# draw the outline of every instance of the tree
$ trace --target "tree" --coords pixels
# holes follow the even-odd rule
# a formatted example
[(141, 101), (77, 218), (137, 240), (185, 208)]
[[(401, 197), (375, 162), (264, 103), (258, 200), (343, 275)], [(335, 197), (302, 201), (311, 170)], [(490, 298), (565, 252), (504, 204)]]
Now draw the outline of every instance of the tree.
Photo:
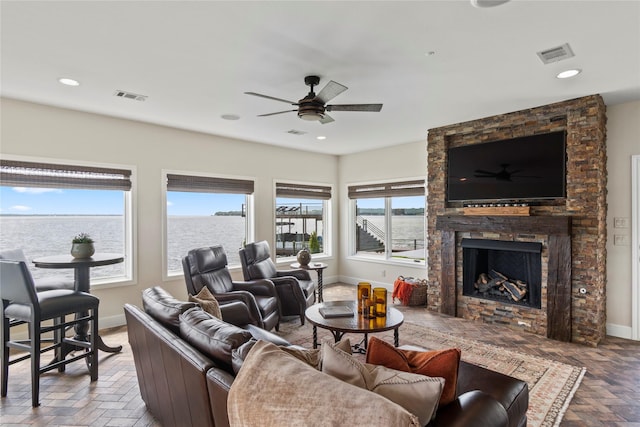
[(310, 236), (309, 243), (309, 249), (311, 253), (319, 253), (320, 251), (320, 246), (318, 238), (316, 231), (313, 231)]

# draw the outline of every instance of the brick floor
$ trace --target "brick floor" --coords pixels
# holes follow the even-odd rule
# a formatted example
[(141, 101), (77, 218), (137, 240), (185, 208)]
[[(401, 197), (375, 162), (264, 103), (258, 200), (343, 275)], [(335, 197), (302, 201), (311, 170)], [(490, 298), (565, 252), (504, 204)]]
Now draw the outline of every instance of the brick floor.
[[(395, 306), (403, 311), (406, 321), (424, 325), (437, 330), (574, 365), (587, 367), (587, 372), (565, 415), (561, 427), (621, 426), (640, 427), (640, 342), (608, 337), (596, 348), (550, 340), (504, 327), (482, 324), (429, 312), (422, 308)], [(40, 407), (32, 409), (30, 395), (29, 361), (23, 361), (9, 368), (8, 396), (0, 401), (0, 426), (155, 426), (159, 425), (148, 412), (139, 394), (131, 351), (128, 345), (125, 326), (103, 331), (103, 338), (108, 345), (123, 344), (123, 352), (116, 354), (100, 353), (99, 381), (91, 383), (83, 360), (68, 366), (64, 375), (52, 370), (41, 377)], [(346, 285), (330, 285), (325, 288), (325, 300), (352, 298), (354, 287)]]

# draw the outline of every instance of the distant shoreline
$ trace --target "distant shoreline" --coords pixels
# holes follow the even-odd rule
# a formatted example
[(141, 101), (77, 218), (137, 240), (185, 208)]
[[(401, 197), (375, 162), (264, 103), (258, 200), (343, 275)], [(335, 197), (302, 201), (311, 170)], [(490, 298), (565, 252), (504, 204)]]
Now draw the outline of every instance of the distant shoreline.
[(123, 215), (115, 214), (0, 214), (0, 217), (104, 217), (117, 217)]

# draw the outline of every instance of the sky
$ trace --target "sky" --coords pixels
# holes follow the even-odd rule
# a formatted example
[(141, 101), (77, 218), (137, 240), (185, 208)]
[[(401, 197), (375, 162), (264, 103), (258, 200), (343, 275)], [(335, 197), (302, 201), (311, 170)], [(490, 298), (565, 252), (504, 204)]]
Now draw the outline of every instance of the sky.
[[(0, 214), (10, 215), (122, 215), (124, 211), (124, 200), (122, 191), (37, 188), (10, 187), (0, 186)], [(244, 195), (169, 192), (167, 198), (167, 211), (169, 215), (211, 215), (218, 211), (224, 211), (241, 210), (245, 199)]]
[(36, 188), (12, 187), (0, 186), (0, 214), (29, 215), (75, 214), (90, 215), (122, 215), (124, 209), (122, 191), (88, 190)]
[[(124, 200), (122, 191), (35, 188), (13, 187), (0, 186), (0, 214), (9, 215), (122, 215), (124, 211)], [(212, 215), (218, 211), (241, 211), (245, 200), (245, 195), (179, 192), (167, 192), (167, 215)], [(408, 207), (420, 207), (419, 201), (424, 199), (413, 197), (395, 198), (393, 208)], [(358, 203), (359, 207), (384, 207), (380, 199), (361, 199)]]

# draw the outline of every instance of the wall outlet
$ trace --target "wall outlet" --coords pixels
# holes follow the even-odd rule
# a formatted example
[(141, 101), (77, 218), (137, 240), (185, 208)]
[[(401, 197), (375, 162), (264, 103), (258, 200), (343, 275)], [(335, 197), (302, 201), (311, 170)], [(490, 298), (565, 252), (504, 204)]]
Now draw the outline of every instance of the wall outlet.
[(630, 224), (629, 218), (625, 217), (615, 217), (614, 220), (614, 228), (629, 228)]
[(381, 273), (381, 277), (384, 277), (382, 278), (386, 277), (386, 270), (382, 270)]
[(630, 246), (630, 236), (626, 235), (614, 235), (614, 245), (619, 246)]

